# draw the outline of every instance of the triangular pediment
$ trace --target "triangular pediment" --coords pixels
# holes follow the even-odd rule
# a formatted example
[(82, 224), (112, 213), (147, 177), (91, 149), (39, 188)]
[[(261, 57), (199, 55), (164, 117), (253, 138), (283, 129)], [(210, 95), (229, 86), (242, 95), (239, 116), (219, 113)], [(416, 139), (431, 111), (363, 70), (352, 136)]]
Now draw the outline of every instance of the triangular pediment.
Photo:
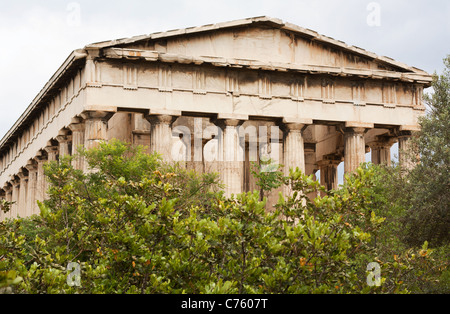
[(348, 45), (342, 42), (319, 34), (315, 32), (280, 20), (267, 17), (253, 18), (223, 23), (176, 30), (98, 43), (87, 46), (87, 48), (122, 48), (155, 51), (175, 55), (195, 57), (211, 57), (238, 60), (252, 60), (265, 63), (291, 64), (295, 66), (313, 66), (361, 70), (382, 71), (423, 74), (428, 74), (423, 71), (388, 58), (379, 56), (360, 48)]

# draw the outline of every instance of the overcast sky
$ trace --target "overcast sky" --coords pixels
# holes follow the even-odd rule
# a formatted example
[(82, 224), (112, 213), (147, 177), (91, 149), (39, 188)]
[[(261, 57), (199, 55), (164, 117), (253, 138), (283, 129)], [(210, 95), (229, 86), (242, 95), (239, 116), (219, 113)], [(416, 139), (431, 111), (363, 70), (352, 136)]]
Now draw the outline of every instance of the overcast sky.
[(58, 68), (74, 49), (81, 48), (90, 43), (162, 31), (265, 15), (311, 29), (328, 36), (427, 71), (440, 73), (443, 68), (442, 60), (450, 51), (450, 1), (446, 0), (381, 0), (377, 1), (355, 0), (201, 0), (166, 0), (162, 1), (114, 0), (107, 1), (89, 0), (70, 1), (56, 0), (0, 0), (0, 139), (7, 132)]

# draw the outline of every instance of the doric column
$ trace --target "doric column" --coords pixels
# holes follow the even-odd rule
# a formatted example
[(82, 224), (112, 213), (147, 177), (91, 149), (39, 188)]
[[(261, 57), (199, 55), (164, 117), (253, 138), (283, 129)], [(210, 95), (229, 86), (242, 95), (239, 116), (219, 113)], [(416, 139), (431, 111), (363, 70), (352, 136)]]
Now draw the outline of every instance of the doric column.
[[(46, 180), (44, 172), (44, 165), (47, 161), (47, 156), (40, 152), (36, 157), (35, 159), (37, 163), (37, 176), (35, 194), (35, 200), (38, 201), (43, 202), (45, 198), (46, 194)], [(35, 212), (32, 214), (38, 214), (39, 212)], [(38, 206), (36, 206), (37, 210), (39, 211)]]
[(97, 147), (100, 142), (108, 140), (107, 135), (108, 120), (114, 115), (114, 112), (108, 111), (102, 111), (84, 111), (81, 115), (84, 120), (85, 126), (84, 143), (84, 147), (88, 150)]
[(147, 152), (150, 152), (149, 144), (150, 142), (150, 123), (145, 119), (143, 114), (141, 113), (134, 113), (132, 117), (132, 144), (135, 145), (141, 145), (145, 147), (147, 147)]
[[(197, 128), (194, 122), (194, 143), (192, 153), (194, 153), (193, 160), (203, 160), (203, 168), (205, 172), (210, 173), (215, 173), (219, 174), (220, 172), (221, 161), (223, 160), (223, 147), (222, 149), (223, 137), (222, 130), (219, 126), (214, 124), (216, 121), (213, 119), (209, 121), (208, 120), (207, 125), (204, 129), (200, 126), (200, 122), (197, 122)], [(202, 150), (199, 149), (201, 145)]]
[(150, 123), (151, 127), (150, 136), (150, 153), (156, 152), (162, 155), (163, 159), (168, 162), (172, 161), (172, 125), (178, 117), (178, 115), (162, 114), (157, 114), (153, 115), (147, 115), (146, 118)]
[(61, 130), (56, 138), (58, 142), (58, 146), (59, 156), (62, 157), (68, 155), (70, 155), (70, 144), (72, 140), (72, 135), (69, 134), (69, 130)]
[[(72, 118), (72, 122), (68, 127), (72, 132), (72, 147), (71, 149), (72, 155), (76, 155), (78, 151), (79, 148), (84, 146), (84, 142), (85, 127), (84, 121), (81, 118), (77, 117), (76, 118)], [(84, 169), (84, 160), (82, 157), (78, 156), (73, 160), (72, 164), (75, 169), (82, 170)]]
[(290, 168), (298, 168), (305, 173), (305, 164), (304, 143), (302, 131), (305, 126), (304, 124), (285, 124), (286, 132), (284, 146), (284, 153), (285, 173), (288, 174)]
[(317, 163), (319, 164), (320, 172), (320, 181), (321, 185), (325, 187), (328, 190), (336, 190), (338, 187), (338, 173), (337, 169), (341, 161), (342, 160), (334, 159), (325, 159)]
[(26, 172), (22, 169), (19, 173), (18, 176), (20, 179), (19, 199), (18, 202), (18, 216), (21, 217), (26, 217), (27, 215), (26, 211), (27, 205), (27, 197), (28, 187), (27, 189), (28, 183), (28, 172)]
[(38, 213), (39, 211), (36, 200), (37, 180), (38, 166), (36, 162), (31, 160), (26, 166), (26, 168), (28, 171), (28, 184), (27, 189), (28, 189), (27, 193), (26, 210), (25, 216), (31, 216)]
[(171, 156), (173, 161), (177, 162), (179, 167), (184, 168), (191, 168), (192, 162), (192, 132), (189, 126), (189, 121), (183, 118), (177, 120), (179, 125), (175, 126), (175, 123), (172, 127), (172, 143)]
[(402, 131), (399, 133), (398, 140), (398, 147), (399, 161), (400, 165), (406, 169), (410, 169), (414, 168), (414, 162), (408, 158), (408, 152), (410, 149), (410, 144), (411, 144), (410, 140), (412, 135), (411, 131)]
[(383, 164), (386, 165), (390, 166), (391, 162), (390, 150), (390, 146), (386, 146), (381, 143), (373, 143), (370, 145), (371, 149), (371, 155), (372, 163), (379, 165)]
[(206, 136), (203, 131), (203, 120), (200, 118), (194, 118), (193, 132), (190, 138), (191, 142), (190, 144), (191, 150), (190, 149), (191, 157), (190, 162), (187, 162), (187, 168), (192, 170), (198, 173), (202, 173), (207, 171), (206, 163), (204, 156), (204, 148), (208, 141), (211, 140), (211, 136)]
[(360, 164), (365, 162), (365, 142), (364, 135), (367, 128), (359, 127), (350, 127), (345, 129), (344, 138), (345, 143), (344, 152), (344, 169), (345, 173), (350, 173), (354, 171), (358, 168)]
[(57, 159), (59, 151), (58, 146), (53, 146), (52, 143), (49, 142), (45, 148), (43, 149), (46, 151), (47, 155), (47, 160), (48, 162), (57, 161)]
[(372, 163), (379, 165), (383, 164), (389, 166), (391, 165), (391, 155), (390, 150), (393, 143), (393, 140), (389, 138), (390, 139), (384, 139), (384, 138), (375, 142), (369, 143), (369, 145), (371, 149), (371, 157)]
[[(58, 150), (58, 146), (54, 146), (50, 141), (45, 148), (44, 149), (44, 150), (47, 154), (47, 158), (46, 162), (52, 162), (57, 161), (59, 152)], [(43, 187), (44, 199), (48, 199), (48, 195), (47, 193), (49, 189), (50, 185), (49, 181), (44, 174)]]
[[(303, 123), (287, 123), (285, 122), (283, 126), (285, 131), (284, 140), (284, 170), (285, 176), (289, 176), (290, 169), (295, 169), (298, 167), (305, 175), (305, 153), (304, 146), (303, 131), (307, 125)], [(293, 193), (290, 186), (284, 186), (284, 195), (287, 196)]]
[(242, 125), (245, 120), (237, 119), (220, 119), (216, 122), (222, 130), (221, 134), (221, 138), (219, 138), (219, 162), (218, 166), (221, 180), (225, 187), (225, 195), (229, 198), (232, 194), (236, 195), (243, 192), (244, 168), (244, 150), (241, 144), (238, 127)]

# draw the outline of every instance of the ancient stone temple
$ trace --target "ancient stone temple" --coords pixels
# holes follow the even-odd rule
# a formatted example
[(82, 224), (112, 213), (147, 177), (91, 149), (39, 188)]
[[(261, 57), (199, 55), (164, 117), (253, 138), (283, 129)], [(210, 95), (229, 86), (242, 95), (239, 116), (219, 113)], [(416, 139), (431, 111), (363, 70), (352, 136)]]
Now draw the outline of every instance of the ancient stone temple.
[[(345, 172), (352, 172), (365, 158), (365, 154), (371, 150), (373, 163), (390, 163), (390, 146), (397, 141), (400, 148), (405, 147), (412, 132), (418, 128), (418, 117), (425, 113), (422, 98), (423, 89), (430, 86), (432, 76), (421, 70), (324, 36), (310, 30), (272, 18), (260, 17), (230, 22), (176, 30), (92, 44), (72, 52), (22, 115), (0, 142), (0, 197), (15, 202), (9, 214), (0, 213), (0, 218), (32, 215), (39, 212), (35, 201), (45, 199), (47, 184), (43, 172), (43, 164), (75, 152), (79, 146), (94, 147), (100, 141), (114, 138), (148, 146), (150, 151), (159, 151), (167, 161), (178, 161), (195, 170), (219, 172), (228, 194), (252, 190), (257, 187), (250, 173), (250, 164), (268, 157), (288, 167), (298, 167), (310, 175), (320, 170), (320, 182), (329, 189), (337, 187), (337, 166), (344, 161)], [(87, 168), (83, 160), (77, 159), (73, 165), (81, 170)]]

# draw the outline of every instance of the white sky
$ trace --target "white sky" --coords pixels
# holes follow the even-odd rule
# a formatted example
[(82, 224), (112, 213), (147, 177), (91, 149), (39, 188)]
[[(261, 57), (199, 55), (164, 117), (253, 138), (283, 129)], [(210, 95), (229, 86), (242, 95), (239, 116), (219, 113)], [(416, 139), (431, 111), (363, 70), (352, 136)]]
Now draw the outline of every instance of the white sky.
[[(450, 0), (381, 0), (377, 1), (363, 0), (194, 0), (167, 0), (163, 1), (113, 0), (108, 1), (90, 0), (69, 1), (55, 0), (0, 0), (0, 139), (8, 131), (53, 74), (73, 50), (81, 48), (90, 43), (162, 31), (265, 15), (298, 25), (370, 51), (427, 71), (440, 73), (443, 68), (442, 60), (450, 51)], [(380, 8), (380, 26), (368, 26), (367, 17), (375, 12), (367, 9), (371, 1)]]

